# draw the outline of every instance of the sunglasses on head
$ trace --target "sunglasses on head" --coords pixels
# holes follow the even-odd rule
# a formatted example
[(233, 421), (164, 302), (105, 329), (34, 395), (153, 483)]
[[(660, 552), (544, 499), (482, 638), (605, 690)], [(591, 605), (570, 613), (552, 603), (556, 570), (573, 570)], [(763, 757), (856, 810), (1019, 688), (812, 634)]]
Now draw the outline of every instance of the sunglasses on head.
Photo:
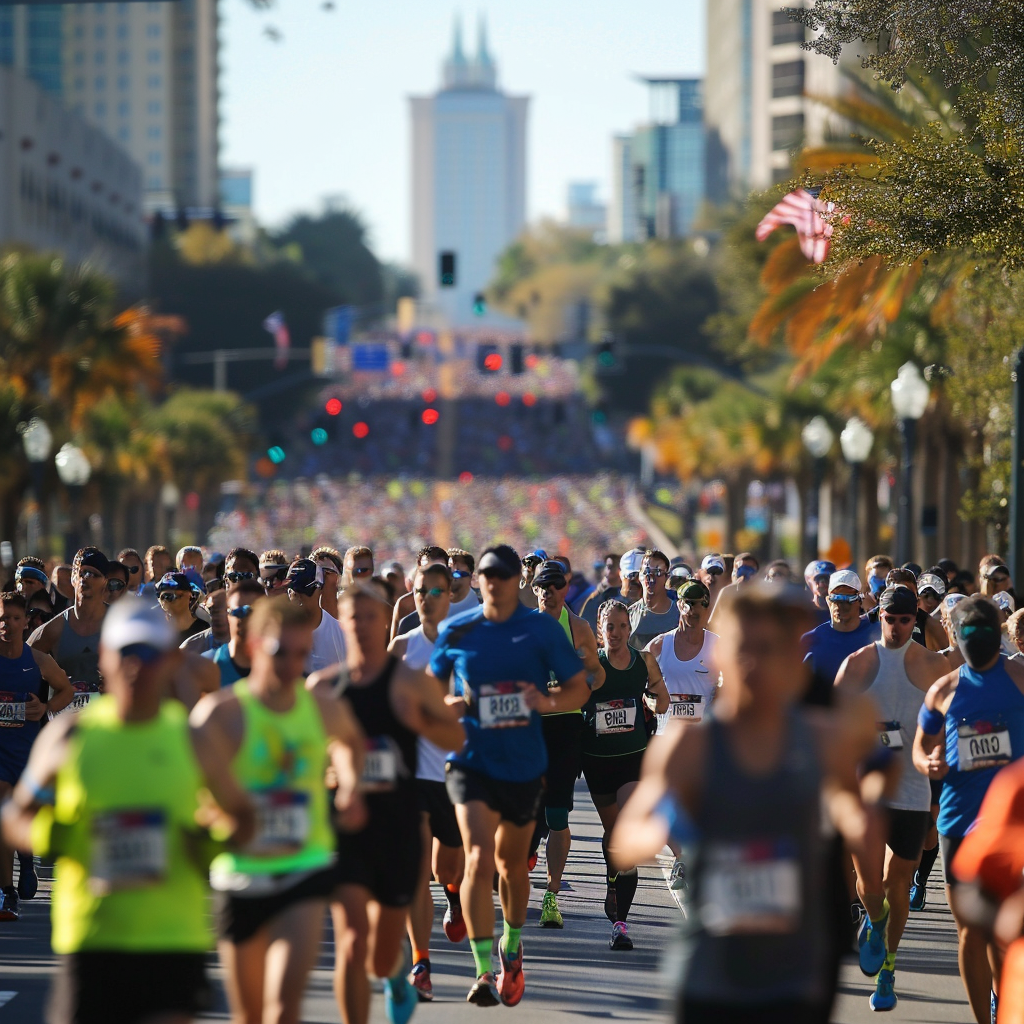
[(860, 595), (852, 595), (828, 594), (826, 600), (835, 604), (851, 604), (861, 601)]
[(235, 583), (244, 580), (255, 579), (255, 574), (251, 572), (246, 572), (230, 571), (225, 573), (224, 577), (228, 582)]
[(110, 593), (117, 593), (126, 589), (127, 584), (119, 579), (111, 579), (107, 581), (106, 588)]
[(228, 615), (234, 618), (246, 618), (252, 613), (253, 609), (252, 605), (241, 605), (227, 610)]
[(415, 594), (425, 597), (437, 598), (445, 593), (445, 589), (441, 587), (437, 587), (425, 588), (422, 587), (413, 589)]

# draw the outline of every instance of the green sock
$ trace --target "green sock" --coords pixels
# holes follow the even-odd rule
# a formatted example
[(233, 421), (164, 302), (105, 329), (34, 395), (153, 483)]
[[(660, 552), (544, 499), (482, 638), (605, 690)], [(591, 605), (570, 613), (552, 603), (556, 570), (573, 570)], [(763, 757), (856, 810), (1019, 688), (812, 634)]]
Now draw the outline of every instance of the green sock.
[(877, 917), (871, 917), (870, 919), (873, 924), (876, 924), (884, 919), (889, 912), (889, 904), (887, 899), (883, 899), (883, 905), (881, 914)]
[(519, 948), (522, 928), (511, 927), (507, 920), (504, 923), (504, 947), (506, 955), (516, 956)]
[(470, 942), (476, 966), (478, 976), (491, 970), (491, 953), (493, 942), (492, 936), (487, 938), (470, 939)]
[(883, 964), (883, 969), (895, 972), (896, 953), (891, 951), (886, 957)]

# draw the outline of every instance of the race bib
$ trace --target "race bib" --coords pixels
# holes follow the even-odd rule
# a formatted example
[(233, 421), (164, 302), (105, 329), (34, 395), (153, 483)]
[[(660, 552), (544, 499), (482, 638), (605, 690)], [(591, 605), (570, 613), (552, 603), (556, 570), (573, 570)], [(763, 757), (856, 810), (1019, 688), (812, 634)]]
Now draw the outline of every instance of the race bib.
[(801, 871), (795, 843), (784, 840), (733, 844), (713, 844), (708, 851), (701, 887), (700, 915), (706, 930), (713, 935), (774, 933), (779, 934), (794, 932), (798, 927), (802, 908)]
[(698, 694), (672, 694), (668, 714), (668, 718), (678, 718), (693, 721), (701, 721), (704, 713), (703, 695)]
[(384, 792), (393, 790), (398, 779), (400, 754), (388, 736), (367, 740), (361, 783), (365, 792)]
[(307, 793), (283, 790), (273, 790), (252, 794), (256, 810), (256, 827), (251, 849), (254, 854), (265, 854), (270, 850), (298, 850), (304, 845), (308, 837), (310, 825), (309, 808), (309, 797)]
[(26, 710), (27, 702), (24, 694), (17, 694), (10, 692), (0, 692), (0, 728), (18, 728), (23, 726), (26, 720)]
[(163, 810), (140, 809), (102, 812), (94, 816), (92, 831), (92, 856), (89, 884), (94, 893), (101, 895), (117, 890), (157, 884), (165, 877), (168, 865), (167, 836), (167, 819)]
[(51, 721), (58, 715), (70, 712), (78, 712), (87, 707), (91, 700), (100, 695), (96, 684), (85, 682), (72, 682), (72, 686), (75, 692), (72, 701), (64, 708), (57, 712), (48, 712), (47, 716)]
[(892, 750), (902, 750), (904, 745), (899, 722), (895, 721), (876, 723), (880, 744)]
[(970, 771), (993, 767), (1000, 767), (1009, 763), (1013, 757), (1008, 729), (1001, 727), (1001, 723), (983, 722), (979, 721), (971, 725), (962, 722), (957, 728), (957, 751), (960, 771)]
[(597, 735), (604, 735), (633, 732), (635, 726), (637, 710), (635, 700), (617, 700), (596, 704), (595, 727)]
[(482, 729), (526, 726), (530, 720), (530, 710), (526, 703), (523, 693), (515, 682), (503, 682), (481, 686), (478, 699), (479, 719)]

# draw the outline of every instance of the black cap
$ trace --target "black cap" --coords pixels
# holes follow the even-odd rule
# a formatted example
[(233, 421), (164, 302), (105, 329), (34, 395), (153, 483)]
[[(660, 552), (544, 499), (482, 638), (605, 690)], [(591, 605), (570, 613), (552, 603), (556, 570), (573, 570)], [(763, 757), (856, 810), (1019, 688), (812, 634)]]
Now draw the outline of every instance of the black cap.
[(936, 564), (937, 567), (942, 569), (947, 575), (952, 574), (956, 574), (958, 571), (958, 566), (952, 559), (946, 558), (941, 558)]
[(298, 558), (290, 565), (286, 578), (287, 588), (308, 595), (323, 586), (323, 577), (321, 568), (313, 561), (307, 558)]
[(486, 549), (477, 565), (477, 575), (485, 575), (489, 573), (505, 579), (519, 576), (521, 571), (521, 562), (517, 552), (510, 545), (501, 544)]
[(533, 586), (546, 586), (552, 583), (557, 589), (561, 589), (567, 585), (565, 573), (565, 567), (561, 561), (550, 559), (540, 563), (536, 570), (533, 581)]
[(156, 590), (158, 594), (167, 591), (176, 591), (192, 594), (192, 586), (190, 580), (184, 573), (173, 571), (165, 574), (156, 584)]
[(903, 564), (901, 568), (910, 570), (914, 573), (915, 577), (920, 577), (923, 571), (921, 566), (915, 562), (909, 561)]
[(896, 615), (916, 615), (918, 608), (917, 598), (911, 588), (901, 585), (887, 587), (879, 597), (879, 606), (881, 610)]
[(88, 566), (97, 570), (105, 577), (109, 572), (110, 564), (104, 553), (96, 549), (92, 550), (88, 550), (83, 554), (79, 563), (80, 567)]

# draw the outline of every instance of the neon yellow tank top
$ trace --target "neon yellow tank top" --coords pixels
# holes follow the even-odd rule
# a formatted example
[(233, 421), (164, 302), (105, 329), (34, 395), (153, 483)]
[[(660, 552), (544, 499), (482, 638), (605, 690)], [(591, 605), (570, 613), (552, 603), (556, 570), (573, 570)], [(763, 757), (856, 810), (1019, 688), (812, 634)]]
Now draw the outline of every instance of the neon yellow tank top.
[(52, 947), (58, 955), (91, 950), (138, 952), (203, 952), (213, 945), (207, 921), (207, 887), (204, 867), (187, 850), (185, 832), (198, 832), (194, 816), (203, 779), (191, 745), (185, 708), (175, 701), (165, 701), (153, 721), (127, 724), (118, 718), (113, 697), (97, 696), (79, 714), (66, 762), (57, 775), (54, 820), (67, 826), (66, 841), (56, 853), (52, 899)]
[[(575, 645), (572, 633), (568, 607), (563, 605), (558, 620), (564, 631), (571, 646), (575, 649)], [(561, 715), (574, 714), (582, 714), (582, 709), (564, 712), (553, 712), (545, 714), (541, 717), (556, 717)]]
[(246, 678), (233, 685), (244, 716), (244, 738), (231, 766), (235, 776), (256, 804), (257, 818), (256, 837), (244, 851), (218, 854), (211, 866), (211, 881), (216, 889), (235, 888), (238, 876), (277, 875), (325, 867), (333, 861), (335, 844), (329, 818), (327, 792), (324, 779), (327, 760), (328, 740), (315, 699), (303, 686), (297, 686), (295, 705), (285, 714), (270, 710), (251, 693)]

